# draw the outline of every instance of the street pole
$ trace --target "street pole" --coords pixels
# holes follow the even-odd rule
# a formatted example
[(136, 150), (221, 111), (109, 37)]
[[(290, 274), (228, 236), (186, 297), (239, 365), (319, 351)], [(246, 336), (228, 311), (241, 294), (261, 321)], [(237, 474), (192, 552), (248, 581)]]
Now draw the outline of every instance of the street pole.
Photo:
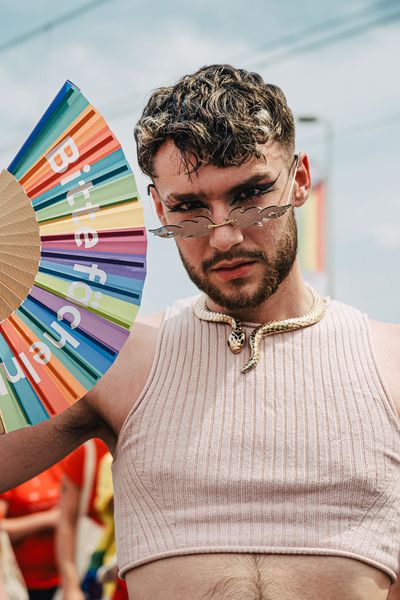
[(332, 188), (333, 174), (334, 148), (334, 132), (332, 123), (330, 120), (313, 115), (301, 115), (296, 118), (297, 122), (304, 124), (314, 124), (323, 127), (324, 149), (325, 196), (326, 214), (326, 221), (325, 225), (326, 231), (326, 239), (325, 246), (327, 277), (327, 290), (330, 297), (334, 299), (336, 290), (335, 263), (335, 216), (333, 204)]

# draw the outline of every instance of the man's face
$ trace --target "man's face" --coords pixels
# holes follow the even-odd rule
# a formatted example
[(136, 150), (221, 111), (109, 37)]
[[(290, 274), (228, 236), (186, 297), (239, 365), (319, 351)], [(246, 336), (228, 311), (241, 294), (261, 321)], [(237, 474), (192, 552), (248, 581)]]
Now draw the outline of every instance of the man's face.
[[(221, 168), (211, 165), (205, 165), (189, 178), (184, 171), (179, 152), (172, 142), (167, 142), (157, 152), (154, 162), (155, 174), (153, 196), (159, 217), (163, 225), (172, 224), (201, 215), (208, 216), (215, 223), (222, 223), (234, 207), (282, 205), (287, 204), (297, 195), (308, 192), (309, 181), (308, 162), (306, 156), (301, 156), (295, 184), (290, 198), (288, 197), (295, 171), (294, 160), (281, 145), (275, 142), (269, 142), (262, 147), (263, 157), (248, 162), (240, 166)], [(206, 237), (177, 239), (178, 250), (190, 278), (219, 308), (234, 312), (249, 308), (256, 308), (273, 295), (292, 269), (296, 257), (297, 243), (297, 232), (292, 208), (285, 215), (262, 225), (241, 229), (237, 226), (227, 225), (213, 229)]]

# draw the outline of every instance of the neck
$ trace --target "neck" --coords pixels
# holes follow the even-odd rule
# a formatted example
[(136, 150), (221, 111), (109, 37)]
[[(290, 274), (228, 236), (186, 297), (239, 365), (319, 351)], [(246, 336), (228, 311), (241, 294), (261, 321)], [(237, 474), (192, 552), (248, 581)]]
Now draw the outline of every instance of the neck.
[(277, 320), (282, 320), (301, 316), (310, 310), (312, 303), (312, 296), (301, 275), (297, 260), (296, 260), (290, 273), (280, 285), (277, 291), (260, 305), (254, 308), (246, 308), (235, 312), (230, 311), (208, 299), (207, 304), (209, 310), (229, 314), (243, 322), (260, 323), (264, 323)]

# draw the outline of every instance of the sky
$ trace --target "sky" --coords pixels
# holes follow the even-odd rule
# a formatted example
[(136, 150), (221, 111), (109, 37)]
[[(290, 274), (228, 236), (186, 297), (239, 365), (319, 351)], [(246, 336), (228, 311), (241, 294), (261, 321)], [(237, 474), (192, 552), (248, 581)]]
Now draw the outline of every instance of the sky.
[[(346, 0), (304, 0), (300, 3), (293, 0), (203, 0), (197, 3), (180, 0), (113, 0), (56, 2), (47, 0), (9, 2), (0, 0), (0, 169), (7, 166), (65, 80), (71, 79), (105, 118), (121, 143), (134, 171), (145, 208), (146, 225), (150, 228), (159, 225), (146, 194), (147, 178), (140, 174), (136, 160), (133, 128), (152, 90), (160, 86), (173, 84), (178, 78), (206, 64), (227, 63), (257, 71), (268, 81), (282, 87), (295, 116), (315, 116), (316, 123), (298, 124), (297, 149), (309, 153), (315, 173), (320, 166), (329, 172), (328, 201), (329, 254), (332, 266), (329, 292), (338, 299), (354, 305), (376, 319), (398, 323), (400, 290), (400, 210), (398, 176), (400, 125), (398, 59), (400, 52), (400, 6), (397, 0), (364, 1)], [(183, 270), (173, 241), (149, 238), (148, 273), (141, 310), (143, 314), (158, 312), (178, 298), (197, 292)]]

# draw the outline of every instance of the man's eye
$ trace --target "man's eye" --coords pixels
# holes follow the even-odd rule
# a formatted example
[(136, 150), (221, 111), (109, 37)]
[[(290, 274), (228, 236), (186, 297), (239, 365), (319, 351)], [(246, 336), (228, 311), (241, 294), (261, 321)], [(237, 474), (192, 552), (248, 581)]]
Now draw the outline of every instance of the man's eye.
[(247, 201), (261, 196), (265, 194), (270, 191), (271, 187), (270, 185), (266, 186), (260, 186), (252, 187), (239, 193), (235, 199), (236, 202)]
[(192, 201), (190, 202), (185, 202), (177, 204), (173, 206), (168, 206), (168, 207), (171, 212), (175, 212), (184, 213), (206, 208), (204, 204), (201, 202)]

